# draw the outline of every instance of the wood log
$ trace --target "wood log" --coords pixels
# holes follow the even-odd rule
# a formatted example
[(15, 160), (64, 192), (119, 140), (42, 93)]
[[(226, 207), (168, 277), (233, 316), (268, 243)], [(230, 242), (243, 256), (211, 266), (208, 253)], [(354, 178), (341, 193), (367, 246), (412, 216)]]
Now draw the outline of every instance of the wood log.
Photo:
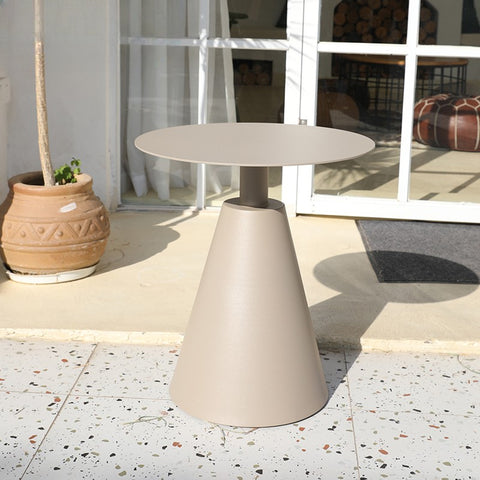
[(356, 23), (356, 31), (359, 35), (363, 35), (367, 33), (369, 31), (370, 27), (367, 21), (362, 20)]
[(394, 30), (391, 30), (389, 37), (392, 43), (398, 43), (402, 37), (402, 33), (401, 31), (397, 29), (392, 29)]
[(383, 19), (379, 17), (381, 16), (376, 15), (372, 18), (371, 23), (371, 27), (374, 29), (382, 25), (382, 23)]
[(379, 9), (376, 15), (383, 21), (383, 20), (387, 18), (391, 18), (392, 14), (392, 10), (390, 8), (384, 7), (380, 9)]
[(421, 7), (420, 18), (421, 22), (425, 22), (431, 19), (432, 15), (432, 14), (431, 10), (425, 7)]
[(347, 16), (347, 20), (349, 23), (356, 24), (359, 18), (359, 15), (357, 9), (352, 9), (348, 12)]
[(388, 18), (384, 19), (381, 26), (382, 26), (388, 31), (390, 31), (393, 27), (394, 23), (392, 19), (391, 18)]
[(362, 6), (364, 7), (360, 8), (359, 13), (360, 18), (364, 20), (370, 21), (372, 20), (374, 16), (374, 12), (372, 8), (368, 6)]
[(424, 27), (425, 31), (429, 34), (431, 34), (435, 33), (437, 29), (437, 25), (435, 21), (431, 20), (426, 23)]
[[(373, 42), (385, 42), (394, 43), (405, 42), (407, 29), (408, 0), (342, 0), (335, 9), (334, 20), (334, 39), (339, 40)], [(422, 0), (420, 33), (419, 38), (420, 42), (425, 43), (428, 37), (428, 43), (434, 43), (438, 26), (435, 14)]]
[(345, 29), (343, 26), (335, 25), (333, 29), (333, 37), (337, 39), (342, 39), (345, 33)]
[(335, 12), (337, 13), (341, 13), (345, 15), (347, 14), (349, 9), (349, 5), (347, 3), (343, 2), (342, 2), (336, 7)]
[(380, 40), (380, 41), (384, 41), (386, 38), (388, 34), (387, 28), (383, 27), (385, 26), (381, 26), (375, 29), (375, 34), (376, 38)]
[(257, 74), (256, 79), (256, 84), (258, 85), (267, 86), (271, 84), (271, 77), (269, 73), (265, 72), (260, 72), (262, 73)]
[(398, 8), (393, 11), (393, 17), (394, 21), (399, 22), (403, 20), (407, 17), (407, 13), (406, 10), (399, 8)]
[(334, 16), (334, 25), (344, 25), (346, 21), (346, 16), (344, 13), (337, 12)]
[(256, 79), (256, 75), (252, 72), (246, 72), (242, 77), (242, 83), (245, 85), (255, 85)]
[(382, 3), (383, 7), (385, 7), (389, 8), (393, 10), (399, 8), (408, 11), (408, 1), (404, 0), (383, 0)]
[(248, 63), (240, 63), (237, 68), (240, 73), (240, 74), (244, 75), (245, 74), (249, 71), (250, 67), (249, 67)]

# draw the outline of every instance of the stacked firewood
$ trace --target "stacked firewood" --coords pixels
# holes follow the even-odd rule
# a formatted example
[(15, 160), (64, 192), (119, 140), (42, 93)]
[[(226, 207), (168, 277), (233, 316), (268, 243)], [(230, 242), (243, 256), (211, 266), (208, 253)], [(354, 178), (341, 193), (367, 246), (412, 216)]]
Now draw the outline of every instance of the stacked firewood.
[[(408, 0), (342, 0), (335, 9), (334, 16), (333, 41), (343, 41), (385, 43), (405, 43), (407, 30)], [(419, 40), (421, 44), (435, 44), (437, 29), (437, 11), (431, 7), (427, 1), (423, 1), (421, 5), (421, 16)]]

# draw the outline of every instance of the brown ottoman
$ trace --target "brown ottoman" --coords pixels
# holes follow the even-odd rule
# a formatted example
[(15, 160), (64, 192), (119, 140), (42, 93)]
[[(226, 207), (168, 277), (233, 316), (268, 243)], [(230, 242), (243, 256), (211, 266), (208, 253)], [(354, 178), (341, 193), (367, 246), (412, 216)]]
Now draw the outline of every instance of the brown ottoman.
[(422, 99), (416, 103), (414, 110), (414, 125), (413, 136), (418, 142), (432, 146), (471, 152), (480, 151), (480, 96), (458, 96), (451, 94), (439, 94), (434, 96)]

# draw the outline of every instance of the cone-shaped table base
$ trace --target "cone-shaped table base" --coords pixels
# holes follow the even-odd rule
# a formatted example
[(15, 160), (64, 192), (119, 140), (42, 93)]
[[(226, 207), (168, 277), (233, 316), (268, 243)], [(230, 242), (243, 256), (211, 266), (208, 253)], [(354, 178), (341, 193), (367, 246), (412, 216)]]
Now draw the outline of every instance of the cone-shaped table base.
[(216, 423), (239, 426), (258, 427), (291, 423), (312, 415), (325, 405), (328, 394), (284, 206), (281, 202), (270, 200), (266, 209), (239, 205), (239, 199), (224, 202), (186, 333), (170, 390), (173, 401), (186, 412), (193, 416)]

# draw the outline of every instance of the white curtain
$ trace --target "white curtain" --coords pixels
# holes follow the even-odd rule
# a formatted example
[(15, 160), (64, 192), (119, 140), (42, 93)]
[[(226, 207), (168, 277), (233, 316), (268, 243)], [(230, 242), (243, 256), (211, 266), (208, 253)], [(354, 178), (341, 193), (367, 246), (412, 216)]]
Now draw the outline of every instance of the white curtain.
[[(144, 46), (133, 44), (129, 47), (127, 80), (128, 84), (127, 92), (126, 139), (127, 171), (137, 196), (144, 196), (151, 186), (161, 200), (169, 200), (171, 188), (183, 187), (196, 181), (195, 166), (144, 154), (135, 148), (134, 141), (137, 136), (150, 130), (179, 125), (198, 123), (198, 49), (193, 47), (171, 46)], [(171, 38), (198, 37), (199, 23), (199, 0), (129, 0), (123, 4), (128, 11), (127, 22), (128, 35), (132, 37), (150, 37)], [(207, 122), (236, 122), (233, 87), (233, 70), (230, 50), (211, 50), (209, 54), (208, 89), (208, 105)], [(229, 37), (229, 30), (227, 0), (210, 0), (210, 36)], [(226, 176), (220, 167), (208, 167), (207, 189), (219, 193)]]

